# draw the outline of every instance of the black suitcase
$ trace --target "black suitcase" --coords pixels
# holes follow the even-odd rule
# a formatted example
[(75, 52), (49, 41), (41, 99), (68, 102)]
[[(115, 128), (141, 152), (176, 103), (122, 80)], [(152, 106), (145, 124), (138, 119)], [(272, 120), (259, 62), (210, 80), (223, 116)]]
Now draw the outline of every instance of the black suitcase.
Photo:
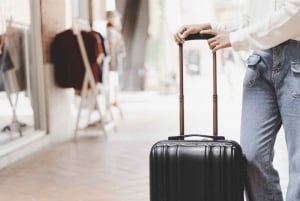
[[(217, 115), (217, 92), (216, 69), (216, 53), (213, 54), (213, 136), (201, 135), (184, 135), (184, 109), (183, 86), (183, 55), (182, 44), (179, 44), (180, 70), (180, 135), (170, 137), (166, 140), (160, 141), (152, 146), (150, 154), (150, 201), (244, 201), (245, 161), (241, 148), (237, 142), (226, 140), (223, 136), (218, 136)], [(186, 40), (203, 39), (207, 39), (212, 36), (197, 34), (189, 36)], [(203, 139), (191, 140), (185, 139), (192, 136), (200, 137)]]

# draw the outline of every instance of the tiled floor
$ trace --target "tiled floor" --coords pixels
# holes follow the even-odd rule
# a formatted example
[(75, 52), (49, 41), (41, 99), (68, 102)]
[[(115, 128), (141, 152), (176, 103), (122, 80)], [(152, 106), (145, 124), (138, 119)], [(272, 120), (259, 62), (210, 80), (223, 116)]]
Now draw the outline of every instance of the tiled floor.
[(148, 158), (146, 152), (138, 150), (143, 150), (150, 146), (148, 143), (125, 142), (117, 141), (106, 142), (102, 139), (98, 137), (86, 137), (75, 144), (71, 142), (59, 145), (35, 156), (31, 159), (25, 161), (3, 171), (0, 175), (0, 201), (20, 201), (24, 200), (33, 201), (60, 201), (73, 200), (79, 201), (94, 200), (105, 201), (112, 200), (121, 201), (147, 200), (147, 188), (148, 172), (147, 168)]
[[(45, 150), (0, 172), (0, 201), (149, 201), (148, 154), (153, 143), (170, 135), (176, 135), (178, 131), (178, 94), (172, 94), (167, 96), (155, 93), (139, 93), (126, 95), (121, 97), (124, 119), (118, 120), (119, 128), (119, 133), (109, 133), (107, 139), (103, 136), (94, 136), (86, 134), (82, 134), (76, 143), (71, 141), (56, 145)], [(210, 93), (207, 89), (207, 80), (194, 77), (187, 81), (186, 100), (186, 130), (195, 133), (211, 133), (211, 106)], [(239, 88), (234, 91), (222, 90), (219, 97), (220, 103), (219, 128), (221, 135), (227, 134), (226, 138), (238, 140), (240, 109), (240, 101)], [(276, 162), (282, 174), (283, 187), (286, 188), (287, 179), (286, 174), (286, 161), (283, 137), (279, 137)], [(223, 84), (219, 88), (226, 88), (227, 84)], [(203, 91), (195, 94), (196, 90)]]
[[(160, 99), (157, 95), (149, 94), (133, 95), (128, 98), (123, 99), (123, 105), (124, 119), (119, 121), (119, 133), (114, 133), (110, 132), (107, 137), (87, 134), (82, 133), (76, 143), (71, 141), (56, 145), (43, 151), (0, 172), (0, 201), (72, 201), (134, 201), (149, 200), (148, 196), (148, 155), (150, 148), (156, 139), (165, 138), (165, 136), (158, 133), (156, 124), (161, 124), (161, 119), (152, 115), (157, 111), (153, 110), (154, 105), (147, 108), (148, 103), (157, 104)], [(164, 103), (170, 98), (165, 97)], [(173, 121), (170, 121), (166, 127)]]

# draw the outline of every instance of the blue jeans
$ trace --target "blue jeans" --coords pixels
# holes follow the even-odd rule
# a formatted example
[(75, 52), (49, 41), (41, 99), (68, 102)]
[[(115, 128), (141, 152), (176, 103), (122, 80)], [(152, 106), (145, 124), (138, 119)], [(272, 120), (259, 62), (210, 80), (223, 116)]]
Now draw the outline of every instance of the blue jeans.
[(273, 48), (267, 50), (254, 52), (247, 60), (248, 67), (244, 80), (242, 117), (241, 134), (241, 145), (248, 161), (247, 171), (248, 175), (249, 187), (247, 190), (253, 199), (253, 201), (283, 201), (278, 172), (273, 168), (274, 147), (276, 136), (281, 126), (283, 126), (288, 151), (289, 165), (289, 183), (286, 197), (286, 201), (300, 201), (300, 41), (289, 40)]

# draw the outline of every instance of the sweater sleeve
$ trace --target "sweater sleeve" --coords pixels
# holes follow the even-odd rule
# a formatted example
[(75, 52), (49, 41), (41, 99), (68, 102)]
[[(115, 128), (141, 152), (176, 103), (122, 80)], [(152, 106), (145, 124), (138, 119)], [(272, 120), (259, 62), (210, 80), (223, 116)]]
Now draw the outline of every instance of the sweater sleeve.
[(242, 7), (241, 14), (237, 18), (226, 22), (220, 23), (214, 23), (216, 22), (211, 23), (212, 29), (213, 29), (220, 32), (231, 32), (236, 31), (248, 26), (250, 24), (251, 18), (250, 20), (251, 9), (250, 5), (252, 5), (251, 2), (251, 0), (245, 0)]
[(275, 46), (289, 39), (297, 37), (300, 33), (300, 28), (299, 24), (300, 16), (300, 0), (287, 0), (281, 8), (273, 13), (270, 17), (265, 18), (261, 21), (250, 26), (230, 33), (230, 39), (232, 46), (235, 51), (246, 50), (257, 50), (270, 48)]
[(223, 23), (211, 23), (212, 29), (221, 32), (231, 32), (236, 31), (245, 27), (249, 25), (250, 19), (249, 15), (245, 14), (243, 14), (240, 18)]

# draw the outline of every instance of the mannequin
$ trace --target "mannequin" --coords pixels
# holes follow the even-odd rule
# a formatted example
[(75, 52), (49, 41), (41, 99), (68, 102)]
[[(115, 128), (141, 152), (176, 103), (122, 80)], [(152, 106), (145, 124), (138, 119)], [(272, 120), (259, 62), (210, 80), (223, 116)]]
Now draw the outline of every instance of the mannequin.
[[(120, 110), (119, 103), (118, 104), (119, 83), (119, 76), (123, 69), (123, 60), (126, 56), (125, 45), (123, 37), (121, 33), (121, 18), (120, 14), (116, 11), (108, 11), (106, 15), (107, 23), (107, 38), (109, 49), (109, 54), (110, 58), (109, 67), (110, 70), (109, 77), (111, 89), (111, 97), (112, 105), (118, 107)], [(120, 111), (121, 117), (122, 115), (121, 109)]]

